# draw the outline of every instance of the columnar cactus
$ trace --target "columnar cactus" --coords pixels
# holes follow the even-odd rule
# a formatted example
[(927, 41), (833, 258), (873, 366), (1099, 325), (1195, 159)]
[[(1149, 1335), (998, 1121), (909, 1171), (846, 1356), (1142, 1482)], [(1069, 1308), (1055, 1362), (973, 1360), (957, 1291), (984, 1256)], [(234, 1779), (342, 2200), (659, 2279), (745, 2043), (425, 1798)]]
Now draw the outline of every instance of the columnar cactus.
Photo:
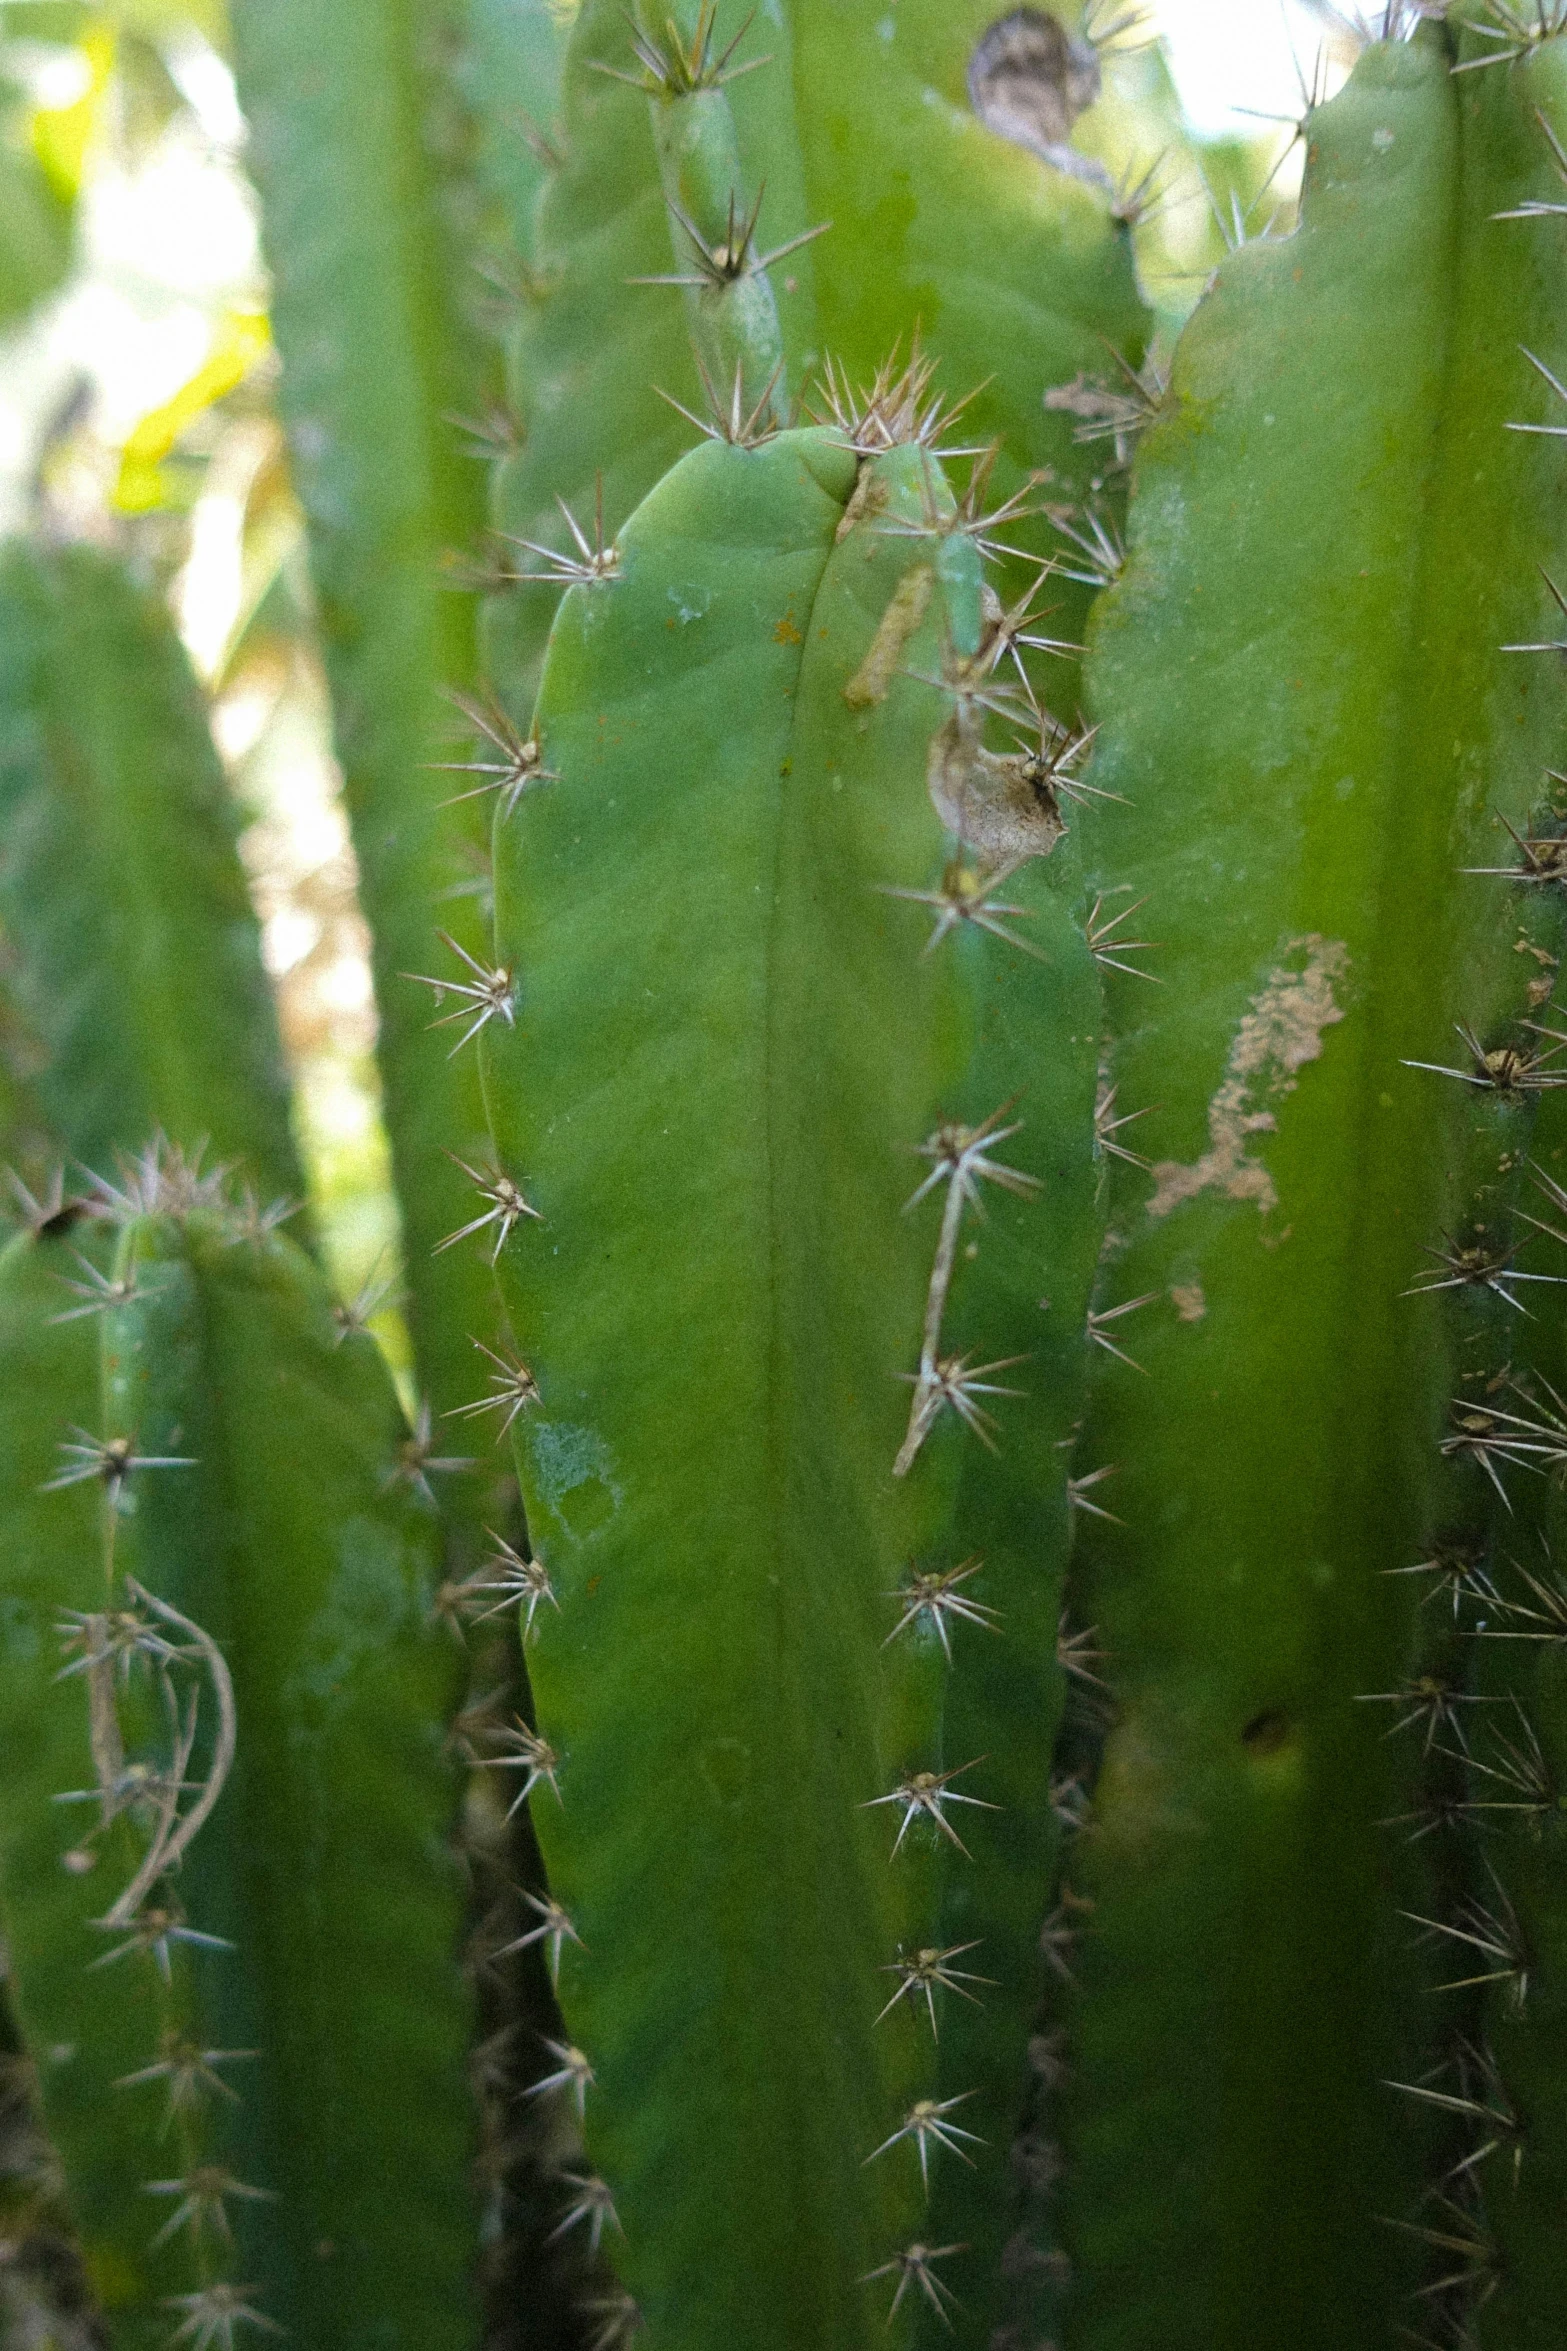
[[(1389, 8), (1340, 96), (1308, 107), (1299, 227), (1236, 240), (1171, 353), (1150, 357), (1126, 195), (1070, 138), (1131, 28), (1113, 12), (778, 0), (756, 24), (695, 3), (510, 19), (383, 19), (353, 92), (298, 70), (305, 12), (240, 7), (293, 436), (308, 489), (381, 988), (424, 1394), (415, 1423), (272, 1202), (286, 1143), (235, 1076), (274, 1051), (202, 758), (159, 779), (103, 682), (84, 722), (60, 647), (162, 646), (138, 724), (190, 728), (188, 691), (147, 607), (101, 563), (15, 556), (6, 590), (28, 627), (5, 678), (19, 844), (4, 880), (8, 951), (40, 1042), (36, 1113), (97, 1170), (16, 1192), (24, 1226), (1, 1262), (5, 1921), (17, 2026), (108, 2341), (227, 2347), (278, 2326), (302, 2343), (851, 2351), (880, 2342), (1095, 2351), (1555, 2344), (1567, 2267), (1561, 1496), (1567, 1477), (1567, 1024), (1556, 1004), (1566, 835), (1567, 14), (1551, 0)], [(454, 376), (488, 395), (432, 256), (437, 223), (499, 219), (532, 178), (488, 551), (445, 609), (430, 567), (464, 502), (442, 460), (392, 482), (350, 382), (373, 386), (405, 453), (427, 453)], [(470, 107), (487, 194), (464, 211), (449, 149), (399, 178), (377, 130), (447, 69)], [(71, 811), (195, 848), (191, 864), (102, 856), (79, 976), (61, 945)], [(333, 241), (292, 173), (381, 173), (396, 234)], [(530, 163), (505, 173), (476, 56), (529, 57)], [(472, 815), (489, 815), (494, 919), (454, 930), (444, 904)], [(175, 915), (220, 1049), (162, 1036)], [(453, 745), (432, 695), (443, 645), (472, 746)], [(125, 938), (158, 984), (116, 989)]]
[(83, 547), (43, 554), (12, 546), (0, 561), (0, 805), (6, 851), (0, 863), (0, 916), (16, 962), (10, 1002), (40, 1120), (59, 1146), (88, 1166), (111, 1166), (114, 1149), (163, 1125), (244, 1162), (251, 1184), (267, 1199), (296, 1190), (300, 1179), (289, 1133), (286, 1080), (256, 932), (234, 843), (237, 828), (195, 683), (168, 621), (106, 559)]
[[(1118, 1111), (1142, 1114), (1112, 1175), (1104, 1299), (1145, 1297), (1133, 1352), (1148, 1378), (1103, 1357), (1083, 1441), (1119, 1469), (1113, 1511), (1081, 1545), (1071, 1588), (1109, 1654), (1116, 1713), (1100, 1747), (1091, 1824), (1068, 1868), (1081, 1934), (1061, 2006), (1073, 2070), (1062, 2092), (1062, 2206), (1081, 2341), (1384, 2340), (1388, 2299), (1412, 2288), (1437, 2340), (1547, 2341), (1545, 2280), (1489, 2249), (1552, 2195), (1553, 2102), (1502, 2061), (1551, 1997), (1513, 1973), (1510, 1881), (1551, 1820), (1498, 1779), (1551, 1725), (1514, 1707), (1529, 1577), (1548, 1573), (1529, 1523), (1551, 1494), (1546, 1437), (1563, 1264), (1542, 1111), (1559, 1087), (1559, 903), (1532, 875), (1552, 866), (1564, 717), (1554, 581), (1567, 561), (1560, 325), (1566, 282), (1556, 179), (1566, 91), (1560, 43), (1505, 30), (1501, 12), (1456, 37), (1425, 26), (1370, 50), (1345, 93), (1311, 120), (1301, 233), (1235, 253), (1180, 344), (1167, 413), (1141, 450), (1126, 575), (1097, 608), (1088, 677), (1103, 803), (1095, 844), (1163, 947), (1146, 961), (1158, 984), (1109, 974)], [(1128, 2231), (1169, 2258), (1136, 2268), (1117, 2257)], [(1212, 2164), (1179, 2166), (1176, 2144), (1212, 2147)]]
[[(995, 762), (1023, 808), (1011, 857), (953, 850), (925, 779), (934, 758), (943, 802), (991, 780), (972, 738), (990, 670), (976, 544), (922, 444), (862, 459), (837, 430), (709, 446), (681, 462), (621, 533), (612, 570), (572, 588), (554, 628), (535, 722), (549, 769), (502, 829), (497, 876), (497, 957), (516, 985), (516, 1018), (484, 1029), (497, 1152), (534, 1211), (501, 1255), (504, 1296), (528, 1351), (505, 1375), (523, 1442), (530, 1529), (555, 1604), (529, 1655), (539, 1726), (517, 1738), (554, 1887), (580, 1938), (561, 1973), (590, 2135), (628, 2237), (627, 2279), (672, 2341), (874, 2341), (886, 2315), (859, 2281), (930, 2227), (994, 2262), (1009, 2226), (1008, 2152), (1034, 2002), (1068, 1465), (1059, 1443), (1080, 1407), (1084, 1316), (1096, 1251), (1092, 1133), (1098, 1018), (1093, 960), (1047, 865), (1018, 853), (1059, 832), (1042, 761)], [(716, 2210), (756, 2227), (745, 2265), (704, 2260)]]
[(441, 1735), (454, 1655), (424, 1631), (438, 1581), (436, 1534), (392, 1390), (368, 1337), (343, 1337), (319, 1274), (290, 1243), (165, 1149), (94, 1196), (113, 1254), (77, 1247), (84, 1221), (67, 1208), (12, 1243), (0, 1273), (6, 1334), (6, 1466), (14, 1487), (5, 1692), (7, 1937), (49, 2130), (65, 2166), (92, 2280), (118, 2343), (217, 2342), (262, 2317), (311, 2342), (470, 2341), (471, 2220), (462, 2175), (471, 2130), (463, 2067), (467, 2004), (451, 1963), (462, 1905), (448, 1840), (453, 1772)]

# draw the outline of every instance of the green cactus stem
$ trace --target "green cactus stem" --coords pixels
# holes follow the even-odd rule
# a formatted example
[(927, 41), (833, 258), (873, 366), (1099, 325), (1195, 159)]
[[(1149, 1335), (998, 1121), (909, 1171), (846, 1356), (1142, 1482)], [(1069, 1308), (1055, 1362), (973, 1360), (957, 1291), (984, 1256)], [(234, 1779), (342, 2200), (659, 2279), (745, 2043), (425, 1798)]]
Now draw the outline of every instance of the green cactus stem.
[[(460, 325), (460, 285), (427, 124), (447, 11), (439, 0), (387, 8), (366, 0), (332, 8), (243, 0), (234, 13), (237, 76), (251, 131), (249, 161), (264, 201), (275, 332), (284, 363), (280, 396), (295, 483), (307, 514), (336, 735), (365, 908), (372, 927), (386, 1118), (405, 1231), (408, 1312), (419, 1380), (439, 1412), (461, 1403), (470, 1386), (471, 1335), (488, 1325), (483, 1258), (463, 1249), (438, 1266), (432, 1253), (472, 1215), (473, 1184), (458, 1162), (482, 1160), (483, 1114), (465, 1062), (450, 1060), (451, 1032), (430, 1026), (431, 1004), (403, 975), (465, 976), (460, 953), (477, 948), (483, 925), (471, 898), (473, 856), (482, 844), (485, 774), (432, 772), (434, 763), (467, 758), (438, 689), (472, 692), (474, 600), (438, 574), (441, 556), (472, 541), (479, 513), (479, 478), (448, 415), (472, 416), (483, 403), (479, 367)], [(451, 950), (436, 943), (437, 926), (458, 942)], [(475, 786), (481, 796), (443, 807)]]
[[(99, 557), (57, 551), (0, 565), (0, 891), (11, 1002), (62, 1144), (119, 1170), (17, 1188), (24, 1229), (0, 1257), (1, 2098), (33, 2094), (112, 2351), (240, 2351), (275, 2327), (309, 2351), (1356, 2351), (1558, 2351), (1567, 2283), (1567, 920), (1567, 7), (1559, 0), (1391, 0), (1341, 94), (1307, 104), (1299, 230), (1225, 233), (1225, 260), (1156, 367), (1099, 93), (1136, 25), (1115, 0), (1055, 12), (985, 0), (635, 0), (236, 2), (293, 448), (306, 503), (383, 1010), (387, 1088), (426, 1400), (410, 1430), (372, 1344), (279, 1226), (288, 1155), (271, 1030), (211, 752), (165, 625)], [(491, 418), (448, 257), (512, 211), (511, 418)], [(499, 453), (481, 663), (472, 587), (442, 598), (432, 558), (480, 527), (448, 409)], [(31, 2119), (17, 2213), (35, 2254), (59, 2223)], [(477, 739), (438, 777), (437, 685)], [(32, 2288), (0, 2298), (0, 2331), (35, 2325)], [(249, 1182), (203, 1171), (200, 1134)]]
[[(644, 9), (631, 33), (614, 0), (588, 0), (574, 23), (564, 70), (564, 161), (540, 200), (535, 257), (537, 296), (523, 308), (511, 356), (512, 395), (527, 436), (497, 470), (494, 517), (501, 536), (536, 550), (510, 558), (522, 587), (489, 603), (485, 653), (495, 682), (519, 715), (528, 708), (553, 605), (536, 551), (558, 535), (557, 495), (586, 523), (599, 480), (612, 526), (654, 485), (683, 442), (661, 390), (721, 433), (738, 398), (738, 417), (853, 408), (853, 390), (916, 345), (941, 372), (911, 402), (954, 403), (972, 393), (959, 438), (981, 449), (1000, 443), (992, 488), (1002, 498), (1048, 468), (1047, 498), (1066, 510), (1105, 491), (1114, 445), (1077, 441), (1072, 413), (1043, 399), (1047, 389), (1141, 364), (1149, 322), (1136, 288), (1128, 234), (1103, 189), (1051, 167), (977, 117), (967, 88), (971, 61), (994, 12), (979, 1), (904, 0), (894, 14), (868, 0), (787, 0), (754, 21), (695, 0)], [(1076, 706), (1074, 646), (1089, 596), (1082, 582), (1052, 582), (1049, 633), (1065, 646), (1055, 700), (1070, 715)], [(1054, 544), (1041, 519), (1017, 522), (1025, 550)], [(686, 319), (707, 384), (699, 383), (686, 342)], [(875, 91), (874, 128), (855, 111)]]
[[(1089, 673), (1098, 784), (1125, 797), (1094, 817), (1095, 856), (1161, 944), (1145, 978), (1108, 974), (1118, 1111), (1140, 1119), (1112, 1176), (1106, 1295), (1148, 1296), (1134, 1352), (1148, 1379), (1101, 1355), (1085, 1437), (1089, 1460), (1118, 1463), (1116, 1518), (1086, 1530), (1071, 1572), (1074, 1607), (1107, 1651), (1116, 1711), (1068, 1884), (1080, 1933), (1065, 1987), (1059, 2238), (1075, 2277), (1063, 2324), (1074, 2347), (1383, 2344), (1396, 2324), (1460, 2325), (1455, 2342), (1547, 2340), (1477, 2316), (1486, 2279), (1450, 2246), (1433, 2192), (1468, 2209), (1438, 2108), (1383, 2086), (1429, 2083), (1445, 2012), (1429, 1986), (1475, 1973), (1443, 1932), (1466, 1877), (1486, 1883), (1470, 1821), (1431, 1810), (1431, 1775), (1477, 1726), (1430, 1660), (1451, 1594), (1421, 1592), (1506, 1527), (1495, 1383), (1554, 1321), (1560, 1250), (1513, 1213), (1535, 1105), (1555, 1076), (1549, 1002), (1562, 935), (1555, 895), (1461, 872), (1513, 864), (1536, 819), (1567, 716), (1558, 658), (1514, 648), (1561, 635), (1545, 585), (1567, 559), (1555, 396), (1527, 352), (1559, 365), (1564, 249), (1503, 216), (1545, 191), (1564, 93), (1559, 43), (1482, 73), (1483, 41), (1428, 27), (1369, 48), (1344, 94), (1311, 115), (1302, 229), (1234, 252), (1181, 339), (1169, 400), (1138, 458), (1126, 576), (1097, 608)], [(1498, 2159), (1484, 2193), (1512, 2194)]]
[(83, 547), (36, 553), (18, 542), (0, 554), (0, 910), (11, 951), (7, 988), (32, 1068), (30, 1092), (59, 1152), (99, 1167), (158, 1127), (190, 1149), (204, 1139), (222, 1159), (235, 1159), (262, 1202), (301, 1189), (289, 1128), (285, 1072), (254, 919), (235, 847), (236, 823), (195, 681), (166, 614), (109, 559)]
[[(501, 1284), (526, 1352), (494, 1384), (519, 1432), (530, 1528), (555, 1601), (529, 1652), (538, 1714), (495, 1759), (531, 1797), (553, 1884), (576, 1929), (560, 1984), (574, 2039), (555, 2092), (584, 2102), (589, 2152), (626, 2232), (616, 2263), (652, 2332), (669, 2344), (871, 2343), (911, 2319), (906, 2248), (967, 2238), (962, 2268), (932, 2276), (977, 2314), (999, 2309), (1014, 2095), (1038, 1985), (1056, 1619), (1068, 1513), (1064, 1454), (1083, 1376), (1082, 1315), (1097, 1245), (1090, 1132), (1099, 1021), (1095, 967), (1035, 851), (1059, 840), (1054, 804), (974, 749), (977, 703), (997, 648), (984, 634), (977, 550), (924, 447), (860, 461), (837, 431), (706, 446), (682, 462), (625, 527), (607, 576), (572, 588), (557, 619), (535, 722), (552, 773), (497, 830), (497, 949), (514, 1015), (483, 1030), (496, 1151), (538, 1212), (500, 1254)], [(954, 849), (933, 796), (965, 801), (971, 866)]]
[(463, 2175), (472, 2127), (463, 2067), (468, 2007), (453, 1963), (463, 1898), (449, 1842), (456, 1779), (441, 1736), (455, 1653), (428, 1622), (439, 1546), (422, 1469), (372, 1341), (339, 1333), (321, 1278), (289, 1241), (256, 1228), (179, 1157), (162, 1150), (101, 1195), (117, 1245), (85, 1304), (71, 1234), (18, 1237), (3, 1260), (6, 1615), (0, 1695), (8, 1776), (0, 1891), (18, 2006), (93, 2287), (123, 2351), (282, 2326), (301, 2344), (458, 2346), (470, 2342), (474, 2222)]
[(452, 29), (452, 75), (468, 116), (478, 178), (496, 242), (485, 262), (502, 302), (512, 299), (519, 276), (525, 276), (533, 260), (534, 222), (540, 189), (556, 164), (560, 83), (565, 35), (564, 11), (545, 0), (471, 0)]

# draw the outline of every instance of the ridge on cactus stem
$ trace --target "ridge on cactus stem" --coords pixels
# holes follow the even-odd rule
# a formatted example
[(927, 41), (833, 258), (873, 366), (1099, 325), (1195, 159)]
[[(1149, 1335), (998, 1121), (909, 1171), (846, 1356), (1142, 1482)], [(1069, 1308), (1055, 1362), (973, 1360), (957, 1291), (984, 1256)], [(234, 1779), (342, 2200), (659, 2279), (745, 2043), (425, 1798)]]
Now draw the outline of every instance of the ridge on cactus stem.
[[(437, 1529), (380, 1477), (402, 1416), (373, 1351), (340, 1346), (320, 1274), (280, 1235), (250, 1236), (231, 1192), (207, 1183), (180, 1205), (125, 1200), (113, 1248), (116, 1295), (89, 1318), (59, 1322), (52, 1311), (73, 1253), (67, 1240), (21, 1235), (0, 1263), (7, 1364), (0, 1455), (12, 1619), (35, 1637), (9, 1645), (1, 1689), (9, 1785), (3, 1863), (10, 1982), (29, 2041), (73, 2056), (42, 2071), (42, 2117), (64, 2164), (87, 2260), (120, 2277), (117, 2341), (167, 2341), (166, 2311), (223, 2296), (290, 2334), (350, 2340), (368, 2324), (464, 2341), (469, 2222), (462, 2180), (464, 1999), (449, 1967), (461, 1906), (455, 1879), (433, 1865), (453, 1795), (430, 1735), (449, 1671), (420, 1628)], [(410, 2134), (390, 2173), (386, 2130), (399, 2107)], [(359, 1825), (331, 1797), (349, 1786), (371, 1807)], [(402, 2053), (391, 2078), (373, 2053), (389, 2039)], [(341, 2239), (343, 2259), (322, 2261), (322, 2238)]]
[(195, 679), (165, 611), (116, 564), (89, 547), (42, 549), (11, 542), (0, 554), (0, 917), (14, 965), (8, 989), (37, 1065), (31, 1084), (49, 1135), (76, 1164), (101, 1167), (158, 1128), (190, 1150), (203, 1141), (222, 1158), (240, 1157), (264, 1192), (299, 1192), (278, 1030), (236, 844), (237, 827)]
[[(461, 1399), (469, 1333), (488, 1308), (488, 1280), (478, 1255), (434, 1260), (434, 1244), (460, 1221), (465, 1182), (445, 1154), (478, 1155), (484, 1123), (475, 1070), (423, 1016), (418, 996), (397, 975), (424, 968), (439, 924), (470, 958), (482, 943), (479, 909), (453, 901), (485, 847), (487, 800), (440, 792), (430, 772), (455, 756), (440, 691), (457, 695), (456, 716), (485, 740), (475, 596), (442, 585), (441, 558), (479, 533), (483, 480), (447, 419), (504, 410), (469, 295), (478, 265), (505, 273), (504, 242), (474, 233), (524, 206), (545, 169), (517, 133), (518, 107), (547, 123), (558, 26), (534, 0), (514, 8), (433, 0), (390, 14), (375, 0), (344, 0), (325, 14), (305, 0), (238, 0), (231, 41), (279, 354), (278, 410), (307, 536), (317, 624), (376, 992), (378, 1070), (402, 1227), (407, 1319), (421, 1383), (439, 1411)], [(478, 1482), (449, 1512), (465, 1555), (498, 1499)], [(485, 90), (489, 70), (525, 64), (545, 80), (540, 91)]]

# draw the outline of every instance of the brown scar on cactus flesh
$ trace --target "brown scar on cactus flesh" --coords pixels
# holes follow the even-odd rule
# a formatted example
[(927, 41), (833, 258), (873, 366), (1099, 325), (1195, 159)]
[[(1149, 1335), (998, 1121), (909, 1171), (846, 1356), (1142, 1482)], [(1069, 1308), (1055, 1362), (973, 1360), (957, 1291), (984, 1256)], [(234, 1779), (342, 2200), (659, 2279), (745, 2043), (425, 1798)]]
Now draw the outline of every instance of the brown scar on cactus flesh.
[(834, 532), (834, 545), (840, 545), (860, 523), (874, 520), (884, 512), (889, 501), (889, 490), (885, 477), (868, 466), (862, 465), (853, 490)]
[(1109, 187), (1104, 167), (1076, 151), (1070, 143), (1075, 120), (1101, 96), (1101, 64), (1093, 44), (1069, 34), (1053, 15), (1026, 6), (999, 19), (986, 30), (972, 52), (968, 73), (969, 94), (976, 114), (988, 129), (1071, 176)]
[[(904, 649), (926, 615), (934, 589), (935, 575), (932, 565), (918, 564), (904, 575), (888, 604), (862, 663), (842, 690), (842, 699), (852, 709), (862, 709), (883, 702), (900, 667)], [(848, 525), (851, 516), (847, 510), (842, 521)]]
[(1276, 1130), (1276, 1117), (1267, 1104), (1294, 1090), (1300, 1068), (1321, 1056), (1325, 1031), (1345, 1017), (1334, 991), (1349, 966), (1345, 944), (1310, 934), (1289, 943), (1288, 954), (1305, 954), (1303, 970), (1279, 963), (1253, 998), (1237, 1029), (1223, 1081), (1208, 1106), (1209, 1148), (1195, 1163), (1159, 1162), (1152, 1168), (1156, 1189), (1147, 1206), (1150, 1217), (1160, 1217), (1209, 1189), (1233, 1200), (1253, 1200), (1263, 1215), (1278, 1205), (1276, 1188), (1267, 1167), (1250, 1153), (1252, 1136)]
[(950, 715), (931, 741), (926, 780), (933, 805), (947, 828), (984, 856), (1017, 862), (1050, 854), (1066, 832), (1054, 790), (1037, 782), (1027, 754), (996, 754), (982, 746), (973, 717), (960, 708)]

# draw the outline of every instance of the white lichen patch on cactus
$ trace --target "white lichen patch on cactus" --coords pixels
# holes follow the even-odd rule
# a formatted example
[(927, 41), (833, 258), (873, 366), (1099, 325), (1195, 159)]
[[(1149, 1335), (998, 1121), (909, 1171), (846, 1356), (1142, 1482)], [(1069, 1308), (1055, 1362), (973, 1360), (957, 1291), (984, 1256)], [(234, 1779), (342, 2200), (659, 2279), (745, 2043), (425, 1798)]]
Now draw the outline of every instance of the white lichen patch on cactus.
[(1270, 1105), (1294, 1090), (1300, 1069), (1321, 1056), (1325, 1031), (1345, 1017), (1334, 991), (1350, 964), (1346, 945), (1311, 934), (1290, 942), (1286, 953), (1305, 956), (1303, 969), (1280, 962), (1253, 998), (1235, 1033), (1224, 1078), (1208, 1107), (1209, 1148), (1195, 1163), (1157, 1162), (1152, 1169), (1156, 1186), (1147, 1211), (1155, 1219), (1210, 1190), (1230, 1199), (1254, 1202), (1263, 1215), (1278, 1205), (1277, 1189), (1266, 1165), (1252, 1153), (1252, 1137), (1277, 1130), (1277, 1117)]
[(531, 1458), (539, 1495), (569, 1539), (579, 1541), (596, 1530), (620, 1505), (624, 1494), (610, 1446), (596, 1430), (564, 1423), (534, 1421), (530, 1434)]

